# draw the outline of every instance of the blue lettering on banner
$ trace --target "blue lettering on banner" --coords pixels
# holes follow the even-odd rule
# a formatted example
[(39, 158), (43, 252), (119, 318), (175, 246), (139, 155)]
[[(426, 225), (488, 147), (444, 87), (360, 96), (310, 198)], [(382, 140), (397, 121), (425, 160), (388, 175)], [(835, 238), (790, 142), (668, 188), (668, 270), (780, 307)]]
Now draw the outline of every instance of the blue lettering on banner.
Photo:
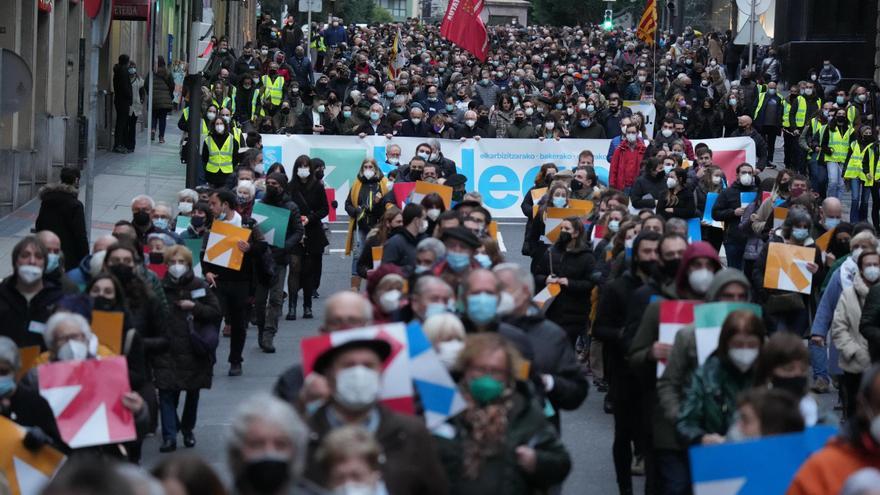
[[(497, 208), (501, 209), (510, 207), (514, 205), (518, 198), (518, 194), (505, 194), (501, 197), (494, 196), (493, 192), (515, 192), (519, 190), (519, 180), (516, 174), (511, 168), (499, 165), (495, 165), (488, 168), (481, 174), (477, 189), (482, 194), (484, 204), (491, 208)], [(502, 182), (492, 181), (496, 177), (500, 177), (504, 180)]]
[(373, 157), (382, 172), (387, 175), (393, 168), (386, 162), (386, 146), (373, 146)]
[(270, 166), (275, 163), (283, 163), (282, 158), (282, 146), (264, 146), (262, 150), (264, 164), (266, 164), (266, 169)]

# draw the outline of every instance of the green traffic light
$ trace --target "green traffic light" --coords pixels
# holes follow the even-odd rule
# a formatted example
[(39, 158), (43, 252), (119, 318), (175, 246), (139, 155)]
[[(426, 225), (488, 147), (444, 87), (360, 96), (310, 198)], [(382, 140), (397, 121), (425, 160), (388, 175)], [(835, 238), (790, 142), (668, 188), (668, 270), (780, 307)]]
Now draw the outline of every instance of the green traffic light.
[(611, 30), (613, 28), (613, 24), (612, 21), (608, 20), (605, 20), (602, 25), (603, 29), (607, 30)]

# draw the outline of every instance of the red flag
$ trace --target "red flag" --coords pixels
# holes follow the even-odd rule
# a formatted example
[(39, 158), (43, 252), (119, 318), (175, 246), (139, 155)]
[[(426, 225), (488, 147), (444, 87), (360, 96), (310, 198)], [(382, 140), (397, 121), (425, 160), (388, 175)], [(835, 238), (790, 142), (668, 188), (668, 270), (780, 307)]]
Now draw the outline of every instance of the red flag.
[(448, 7), (441, 26), (441, 35), (446, 39), (458, 45), (472, 54), (481, 61), (486, 62), (488, 49), (488, 37), (486, 28), (480, 17), (483, 6), (483, 0), (449, 0)]

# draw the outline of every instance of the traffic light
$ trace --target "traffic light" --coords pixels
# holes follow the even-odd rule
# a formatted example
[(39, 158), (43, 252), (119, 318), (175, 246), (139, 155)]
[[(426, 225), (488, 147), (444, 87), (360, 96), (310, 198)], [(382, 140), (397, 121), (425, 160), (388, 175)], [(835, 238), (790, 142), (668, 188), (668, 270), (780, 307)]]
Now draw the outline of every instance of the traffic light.
[(604, 20), (602, 24), (602, 28), (607, 31), (613, 29), (613, 21), (612, 16), (613, 14), (611, 9), (606, 9), (604, 13)]
[(670, 15), (675, 16), (676, 12), (676, 2), (673, 0), (668, 0), (666, 4), (666, 6)]

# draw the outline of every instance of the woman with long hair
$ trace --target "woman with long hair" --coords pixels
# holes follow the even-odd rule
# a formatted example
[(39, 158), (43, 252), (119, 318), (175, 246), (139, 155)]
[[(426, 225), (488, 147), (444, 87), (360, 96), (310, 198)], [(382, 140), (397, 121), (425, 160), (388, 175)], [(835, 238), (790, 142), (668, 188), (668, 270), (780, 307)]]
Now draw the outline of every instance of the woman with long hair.
[(366, 278), (369, 271), (373, 269), (375, 262), (382, 259), (374, 259), (373, 254), (373, 248), (383, 246), (385, 242), (391, 237), (396, 230), (401, 228), (403, 224), (401, 210), (394, 205), (385, 210), (381, 220), (378, 223), (367, 235), (360, 253), (357, 264), (357, 270), (360, 277)]
[[(300, 210), (305, 233), (300, 259), (291, 262), (291, 272), (297, 272), (298, 277), (291, 276), (288, 281), (289, 309), (286, 320), (296, 320), (297, 291), (301, 288), (303, 293), (303, 318), (308, 319), (313, 318), (312, 301), (317, 279), (320, 275), (322, 258), (324, 249), (329, 243), (320, 220), (329, 214), (329, 207), (322, 182), (324, 163), (321, 159), (310, 159), (307, 155), (302, 155), (294, 161), (294, 177), (288, 185), (288, 193)], [(322, 177), (317, 177), (319, 169)]]
[(362, 278), (357, 272), (357, 262), (366, 237), (372, 228), (381, 220), (384, 209), (385, 198), (389, 191), (389, 183), (373, 158), (368, 158), (363, 160), (345, 202), (345, 210), (349, 217), (348, 233), (346, 238), (345, 251), (346, 256), (351, 255), (352, 259), (351, 268), (351, 289), (359, 292)]

